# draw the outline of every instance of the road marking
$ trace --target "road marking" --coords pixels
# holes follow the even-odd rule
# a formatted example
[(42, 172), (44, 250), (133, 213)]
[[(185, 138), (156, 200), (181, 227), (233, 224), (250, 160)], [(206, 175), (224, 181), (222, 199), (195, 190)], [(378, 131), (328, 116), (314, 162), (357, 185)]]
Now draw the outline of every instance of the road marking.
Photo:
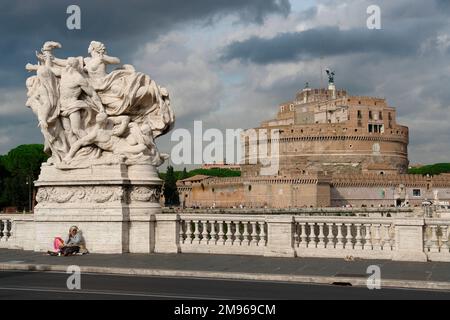
[(36, 292), (57, 293), (80, 294), (104, 295), (121, 296), (141, 297), (156, 298), (181, 299), (209, 300), (227, 300), (222, 298), (191, 296), (161, 294), (153, 293), (155, 294), (133, 293), (128, 293), (104, 291), (80, 290), (76, 290), (72, 291), (57, 289), (34, 288), (14, 287), (0, 287), (0, 292), (1, 290), (8, 291), (17, 291)]

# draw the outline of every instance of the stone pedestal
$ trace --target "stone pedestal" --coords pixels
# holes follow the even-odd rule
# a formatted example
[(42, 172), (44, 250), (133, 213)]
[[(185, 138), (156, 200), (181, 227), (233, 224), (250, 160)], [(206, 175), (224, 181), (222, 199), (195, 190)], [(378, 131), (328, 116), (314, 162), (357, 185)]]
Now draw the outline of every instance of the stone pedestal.
[(265, 256), (281, 257), (295, 257), (296, 253), (294, 248), (293, 233), (293, 216), (285, 216), (281, 215), (279, 216), (267, 216), (266, 220), (268, 228), (268, 240), (267, 247), (265, 251)]
[(73, 224), (79, 227), (86, 241), (86, 245), (89, 251), (95, 253), (148, 253), (153, 252), (154, 240), (154, 215), (161, 213), (161, 207), (159, 201), (162, 182), (158, 177), (156, 169), (151, 165), (138, 165), (128, 166), (124, 164), (95, 166), (82, 169), (61, 170), (44, 164), (41, 169), (41, 174), (35, 184), (37, 188), (35, 215), (35, 226), (36, 230), (35, 251), (46, 251), (52, 248), (53, 239), (57, 236), (65, 237)]
[(396, 250), (394, 255), (393, 260), (400, 261), (427, 261), (427, 257), (424, 251), (424, 238), (423, 234), (424, 224), (424, 219), (403, 219), (395, 222), (396, 246)]

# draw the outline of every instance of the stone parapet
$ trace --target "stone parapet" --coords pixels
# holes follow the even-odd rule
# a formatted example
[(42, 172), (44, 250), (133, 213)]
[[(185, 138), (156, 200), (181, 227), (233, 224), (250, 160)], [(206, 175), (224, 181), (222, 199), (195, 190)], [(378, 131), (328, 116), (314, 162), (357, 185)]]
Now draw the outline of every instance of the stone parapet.
[[(120, 245), (115, 236), (121, 232), (127, 230), (130, 252), (230, 254), (284, 257), (311, 257), (365, 259), (381, 259), (405, 261), (450, 261), (449, 240), (450, 219), (423, 218), (417, 217), (392, 217), (327, 216), (280, 214), (233, 214), (189, 213), (153, 213), (149, 222), (115, 221), (97, 223), (92, 221), (75, 221), (85, 235), (88, 249), (94, 252), (102, 252), (113, 253), (114, 245)], [(0, 217), (0, 247), (29, 249), (36, 242), (49, 244), (45, 249), (50, 249), (54, 234), (48, 232), (49, 225), (53, 230), (58, 230), (59, 226), (67, 227), (62, 222), (52, 222), (46, 223), (18, 215)], [(104, 247), (95, 246), (95, 242), (100, 242)]]

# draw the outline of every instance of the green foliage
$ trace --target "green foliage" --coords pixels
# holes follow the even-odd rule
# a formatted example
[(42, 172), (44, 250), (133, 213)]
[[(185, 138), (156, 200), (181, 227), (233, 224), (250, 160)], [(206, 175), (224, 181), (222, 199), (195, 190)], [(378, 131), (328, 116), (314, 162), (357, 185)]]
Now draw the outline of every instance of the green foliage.
[(412, 168), (408, 170), (409, 175), (410, 174), (416, 174), (427, 175), (425, 174), (434, 175), (438, 175), (442, 173), (450, 173), (450, 163), (438, 163), (436, 164), (428, 165), (417, 168)]
[(181, 174), (180, 179), (183, 180), (188, 178), (189, 176), (187, 172), (186, 168), (184, 168), (182, 173)]
[(227, 169), (217, 168), (213, 168), (215, 169), (195, 169), (189, 172), (189, 177), (191, 177), (197, 175), (204, 175), (218, 177), (237, 177), (241, 176), (241, 172), (239, 171)]
[(12, 206), (20, 208), (28, 208), (30, 192), (32, 189), (32, 184), (39, 176), (41, 164), (49, 158), (43, 151), (43, 145), (35, 144), (30, 145), (22, 145), (10, 151), (5, 155), (0, 157), (0, 207)]
[(178, 191), (175, 183), (179, 180), (187, 179), (196, 175), (204, 175), (218, 177), (238, 177), (241, 175), (240, 171), (219, 168), (215, 169), (195, 169), (188, 172), (185, 167), (183, 171), (174, 171), (173, 167), (169, 166), (166, 173), (160, 173), (159, 176), (164, 182), (164, 188), (165, 206), (179, 206), (179, 196)]
[[(205, 175), (215, 177), (237, 177), (241, 176), (241, 172), (236, 170), (224, 169), (216, 168), (218, 169), (194, 169), (190, 171), (186, 171), (185, 167), (183, 171), (174, 171), (174, 174), (177, 180), (181, 180), (192, 177), (196, 175)], [(160, 173), (159, 176), (162, 180), (165, 180), (166, 173)]]
[(172, 166), (169, 166), (166, 173), (164, 183), (164, 188), (165, 206), (179, 206), (179, 196), (176, 184), (177, 180)]

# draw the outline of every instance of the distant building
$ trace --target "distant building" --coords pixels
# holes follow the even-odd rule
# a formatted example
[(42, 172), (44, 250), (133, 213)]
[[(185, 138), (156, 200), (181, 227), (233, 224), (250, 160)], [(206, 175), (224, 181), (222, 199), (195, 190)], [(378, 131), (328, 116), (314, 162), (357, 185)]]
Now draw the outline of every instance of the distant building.
[[(367, 207), (421, 205), (423, 201), (436, 199), (436, 193), (440, 201), (450, 201), (450, 175), (446, 174), (430, 177), (407, 174), (409, 133), (408, 128), (396, 123), (396, 110), (387, 104), (386, 99), (373, 97), (351, 96), (344, 90), (336, 90), (334, 81), (329, 83), (328, 89), (312, 89), (307, 87), (297, 93), (294, 100), (280, 105), (276, 119), (265, 121), (252, 131), (244, 131), (241, 142), (244, 146), (244, 159), (241, 165), (242, 177), (218, 178), (205, 176), (178, 182), (180, 197), (187, 207), (193, 206), (210, 207), (266, 207), (283, 208), (296, 207), (363, 206)], [(249, 134), (264, 129), (277, 129), (279, 133), (279, 170), (275, 176), (260, 176), (262, 164), (254, 159), (250, 151), (258, 141), (249, 139)]]
[(212, 163), (214, 164), (204, 164), (202, 165), (202, 169), (226, 169), (236, 171), (240, 171), (241, 169), (240, 165), (236, 164), (217, 163)]

